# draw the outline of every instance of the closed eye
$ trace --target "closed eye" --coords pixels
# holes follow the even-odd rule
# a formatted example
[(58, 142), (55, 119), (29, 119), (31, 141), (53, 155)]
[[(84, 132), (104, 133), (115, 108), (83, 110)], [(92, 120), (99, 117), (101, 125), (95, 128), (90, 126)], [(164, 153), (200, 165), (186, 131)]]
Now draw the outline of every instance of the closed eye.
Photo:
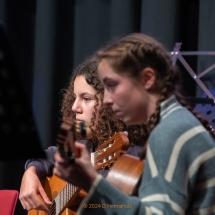
[(117, 83), (115, 82), (109, 82), (105, 84), (107, 90), (110, 91), (114, 91), (116, 86), (117, 86)]
[(87, 102), (91, 101), (92, 99), (88, 97), (84, 97), (84, 100)]
[(110, 87), (115, 87), (116, 85), (116, 83), (108, 83), (107, 86)]

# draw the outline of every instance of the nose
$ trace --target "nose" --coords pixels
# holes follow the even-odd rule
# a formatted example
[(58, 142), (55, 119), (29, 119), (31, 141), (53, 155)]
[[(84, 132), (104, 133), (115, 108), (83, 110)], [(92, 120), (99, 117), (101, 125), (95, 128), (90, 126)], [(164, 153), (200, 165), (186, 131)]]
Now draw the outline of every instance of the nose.
[(80, 102), (79, 103), (78, 99), (76, 99), (73, 104), (72, 106), (72, 110), (73, 112), (81, 114), (83, 111), (81, 107)]
[(110, 106), (113, 104), (113, 100), (110, 93), (106, 90), (104, 90), (104, 92), (103, 103)]

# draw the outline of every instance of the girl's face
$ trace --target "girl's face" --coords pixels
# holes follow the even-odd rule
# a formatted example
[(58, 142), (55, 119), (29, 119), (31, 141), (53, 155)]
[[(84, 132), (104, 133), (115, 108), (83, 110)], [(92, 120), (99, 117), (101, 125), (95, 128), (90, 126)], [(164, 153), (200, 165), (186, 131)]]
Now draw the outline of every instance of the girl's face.
[(91, 121), (92, 115), (94, 111), (94, 107), (96, 103), (95, 97), (96, 91), (92, 86), (87, 83), (84, 76), (82, 74), (81, 76), (77, 76), (74, 82), (74, 91), (75, 101), (72, 107), (72, 111), (76, 113), (76, 121), (79, 123), (83, 121), (85, 124), (87, 130), (87, 134), (89, 132), (89, 128)]
[(116, 116), (120, 118), (124, 122), (129, 125), (142, 123), (146, 122), (149, 114), (148, 111), (148, 95), (143, 84), (139, 79), (135, 80), (129, 77), (122, 73), (116, 73), (112, 67), (108, 63), (106, 60), (102, 60), (98, 66), (98, 71), (100, 79), (104, 86), (105, 91), (104, 92), (104, 103), (111, 106), (112, 109)]

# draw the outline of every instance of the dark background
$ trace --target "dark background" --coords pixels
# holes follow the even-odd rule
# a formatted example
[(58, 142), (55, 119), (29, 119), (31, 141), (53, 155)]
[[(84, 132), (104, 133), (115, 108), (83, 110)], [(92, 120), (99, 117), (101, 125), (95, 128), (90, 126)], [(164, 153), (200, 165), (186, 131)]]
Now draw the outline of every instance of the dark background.
[[(112, 38), (120, 37), (133, 32), (141, 32), (153, 36), (161, 42), (171, 51), (176, 42), (182, 42), (181, 51), (215, 51), (215, 45), (215, 0), (209, 0), (130, 0), (0, 0), (0, 147), (0, 189), (19, 189), (26, 159), (36, 157), (43, 157), (41, 151), (51, 145), (55, 145), (55, 141), (60, 125), (60, 115), (61, 89), (65, 87), (69, 80), (72, 70), (76, 66), (87, 56), (94, 52)], [(200, 97), (202, 93), (197, 84), (183, 66), (179, 65), (183, 76), (183, 89), (188, 97)], [(214, 63), (214, 56), (191, 56), (185, 58), (196, 73), (205, 69)], [(215, 88), (213, 70), (206, 77), (202, 78), (207, 87), (211, 89)], [(26, 213), (18, 202), (15, 215), (25, 215)]]

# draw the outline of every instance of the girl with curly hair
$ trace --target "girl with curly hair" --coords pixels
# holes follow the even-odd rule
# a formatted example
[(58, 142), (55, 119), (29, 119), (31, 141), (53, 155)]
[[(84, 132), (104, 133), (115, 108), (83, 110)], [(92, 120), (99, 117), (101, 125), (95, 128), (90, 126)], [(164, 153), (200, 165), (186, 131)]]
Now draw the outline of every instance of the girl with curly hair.
[[(103, 105), (104, 88), (98, 76), (97, 68), (98, 64), (94, 56), (88, 58), (76, 68), (73, 72), (68, 85), (65, 89), (62, 90), (63, 96), (61, 112), (62, 114), (62, 121), (65, 121), (69, 117), (71, 117), (79, 123), (84, 121), (85, 123), (87, 134), (85, 138), (78, 136), (79, 142), (87, 146), (88, 152), (94, 152), (98, 146), (99, 146), (106, 140), (115, 134), (116, 132), (123, 131), (127, 131), (130, 144), (127, 153), (136, 156), (140, 155), (146, 139), (146, 129), (145, 125), (136, 125), (128, 126), (116, 117), (110, 107), (104, 104)], [(53, 157), (57, 150), (56, 146), (50, 146), (46, 151), (49, 155), (49, 160), (37, 159), (30, 159), (26, 162), (25, 167), (26, 170), (22, 179), (19, 198), (24, 209), (28, 210), (35, 209), (49, 212), (49, 208), (40, 201), (37, 195), (39, 194), (47, 205), (51, 204), (41, 184), (40, 180), (44, 179), (47, 176), (51, 176), (55, 161)], [(106, 177), (108, 170), (100, 170), (101, 174)]]
[[(139, 162), (145, 158), (145, 165), (140, 178), (137, 196), (128, 195), (117, 188), (122, 187), (119, 180), (116, 187), (98, 174), (91, 165), (85, 146), (75, 143), (80, 153), (72, 166), (57, 153), (55, 155), (55, 166), (53, 171), (56, 175), (85, 190), (88, 194), (79, 207), (77, 214), (109, 215), (120, 214), (126, 215), (161, 214), (169, 215), (176, 214), (215, 214), (215, 135), (214, 130), (208, 122), (192, 110), (180, 93), (180, 74), (178, 70), (173, 64), (170, 55), (166, 50), (163, 45), (151, 37), (140, 33), (128, 35), (102, 49), (97, 52), (98, 68), (99, 77), (105, 88), (103, 102), (111, 107), (116, 116), (128, 125), (132, 125), (145, 122), (149, 134), (146, 147), (141, 156)], [(128, 161), (117, 171), (115, 179), (121, 179), (123, 185), (126, 181), (126, 177), (120, 177), (120, 170), (132, 165)], [(115, 164), (120, 161), (120, 157)], [(95, 207), (86, 207), (91, 205)]]

